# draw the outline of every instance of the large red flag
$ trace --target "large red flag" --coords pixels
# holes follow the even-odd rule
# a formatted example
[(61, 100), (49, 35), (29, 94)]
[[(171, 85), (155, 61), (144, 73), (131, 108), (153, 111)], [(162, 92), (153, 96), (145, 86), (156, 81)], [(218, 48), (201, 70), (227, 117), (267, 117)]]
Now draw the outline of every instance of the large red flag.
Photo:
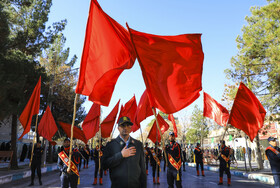
[(115, 123), (116, 118), (118, 113), (120, 100), (118, 102), (110, 113), (103, 121), (101, 124), (101, 135), (103, 138), (107, 138), (111, 136), (110, 135), (112, 131), (113, 127)]
[[(84, 131), (79, 128), (75, 126), (74, 125), (73, 136), (73, 137), (82, 141), (86, 144), (87, 144), (87, 140), (88, 141), (85, 136)], [(66, 123), (62, 122), (58, 122), (61, 126), (64, 131), (69, 138), (71, 137), (71, 124)]]
[(201, 34), (188, 34), (173, 36), (161, 36), (144, 33), (129, 29), (133, 43), (137, 52), (137, 56), (151, 103), (152, 107), (155, 107), (165, 113), (170, 114), (174, 113), (189, 105), (199, 97), (199, 93), (202, 89), (202, 85), (201, 81), (202, 77), (203, 62), (204, 56), (202, 49), (201, 38)]
[(83, 120), (82, 128), (83, 130), (87, 140), (88, 140), (95, 136), (95, 134), (99, 131), (100, 117), (100, 105), (95, 103), (94, 102), (86, 117), (85, 118), (84, 122)]
[[(157, 129), (157, 125), (155, 120), (154, 123), (151, 129), (147, 138), (149, 138), (154, 144), (156, 141), (161, 142), (161, 138), (159, 130)], [(162, 135), (163, 134), (169, 129), (169, 125), (160, 115), (159, 113), (157, 116), (157, 118)], [(157, 130), (157, 134), (156, 136), (156, 132)], [(158, 137), (158, 139), (155, 138)]]
[(119, 117), (125, 116), (129, 117), (132, 123), (134, 124), (135, 122), (134, 123), (135, 119), (135, 114), (137, 109), (137, 105), (135, 96), (134, 96), (125, 104), (124, 108), (122, 105), (121, 110), (119, 116), (118, 120), (119, 119), (121, 118)]
[(177, 129), (176, 123), (173, 115), (173, 114), (169, 114), (168, 116), (168, 120), (172, 122), (173, 126), (173, 130), (176, 138), (177, 136), (178, 138)]
[(24, 109), (19, 118), (19, 120), (22, 125), (24, 129), (23, 133), (22, 134), (19, 138), (19, 140), (23, 138), (22, 137), (30, 131), (32, 118), (34, 115), (39, 114), (40, 100), (41, 82), (41, 75), (37, 83), (29, 100), (27, 104)]
[(52, 138), (57, 131), (58, 129), (57, 127), (54, 119), (50, 109), (48, 105), (47, 108), (38, 126), (38, 134), (46, 139), (51, 143), (53, 144), (56, 143), (52, 141)]
[(134, 132), (138, 130), (140, 128), (140, 124), (143, 120), (152, 115), (153, 115), (153, 112), (148, 98), (147, 91), (145, 90), (141, 97), (141, 98), (137, 107), (137, 109), (135, 115), (135, 120), (134, 125), (133, 125), (131, 130)]
[(104, 12), (96, 0), (91, 0), (89, 15), (87, 25), (83, 52), (81, 60), (79, 79), (76, 89), (76, 93), (77, 93), (89, 96), (89, 100), (101, 105), (108, 106), (116, 83), (118, 78), (124, 69), (129, 69), (133, 66), (136, 56), (132, 45), (130, 39), (128, 31)]
[(212, 119), (218, 124), (222, 126), (226, 126), (229, 117), (229, 113), (227, 109), (215, 100), (208, 94), (204, 92), (204, 107), (203, 116)]
[(233, 106), (230, 115), (228, 123), (237, 128), (242, 130), (249, 136), (251, 141), (255, 138), (258, 133), (259, 129), (263, 128), (264, 117), (265, 119), (266, 112), (264, 108), (252, 91), (251, 91), (241, 82), (235, 98)]

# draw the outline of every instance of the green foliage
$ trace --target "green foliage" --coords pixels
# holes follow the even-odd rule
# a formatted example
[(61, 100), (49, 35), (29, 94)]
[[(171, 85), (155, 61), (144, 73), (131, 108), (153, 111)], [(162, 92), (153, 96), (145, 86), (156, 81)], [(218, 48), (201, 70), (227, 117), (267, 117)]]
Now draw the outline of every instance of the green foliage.
[(280, 0), (270, 0), (268, 5), (261, 7), (252, 7), (251, 10), (252, 15), (245, 18), (248, 24), (242, 28), (243, 35), (236, 38), (238, 51), (237, 55), (231, 59), (231, 69), (226, 69), (225, 71), (227, 78), (239, 83), (241, 81), (245, 83), (260, 99), (265, 107), (267, 109), (272, 113), (279, 113), (280, 109), (280, 38), (279, 40), (280, 32)]
[(201, 142), (201, 139), (207, 137), (207, 136), (209, 133), (209, 128), (206, 123), (203, 116), (203, 111), (199, 109), (197, 105), (196, 104), (192, 113), (191, 120), (191, 126), (187, 129), (186, 138), (185, 140), (188, 142), (195, 143), (199, 141)]

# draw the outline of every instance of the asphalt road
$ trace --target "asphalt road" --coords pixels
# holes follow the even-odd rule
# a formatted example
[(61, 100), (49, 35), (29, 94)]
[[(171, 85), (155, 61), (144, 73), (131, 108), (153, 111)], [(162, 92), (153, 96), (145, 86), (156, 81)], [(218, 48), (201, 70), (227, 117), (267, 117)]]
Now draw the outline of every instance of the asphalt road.
[[(184, 188), (213, 188), (217, 187), (218, 188), (227, 187), (227, 178), (224, 174), (224, 185), (220, 186), (217, 185), (219, 178), (218, 173), (209, 171), (205, 171), (205, 177), (200, 176), (196, 176), (196, 172), (195, 168), (190, 167), (186, 167), (186, 171), (181, 173), (183, 173), (182, 178), (183, 179), (182, 184)], [(91, 168), (81, 170), (80, 175), (81, 178), (79, 187), (88, 187), (105, 188), (110, 187), (111, 183), (110, 182), (109, 175), (103, 176), (103, 185), (97, 185), (93, 186), (92, 184), (94, 179), (94, 166), (89, 167)], [(48, 173), (42, 174), (42, 179), (43, 185), (39, 186), (37, 175), (36, 175), (34, 188), (50, 187), (54, 188), (56, 187), (60, 187), (59, 171), (54, 171)], [(242, 187), (247, 188), (268, 188), (272, 187), (272, 186), (255, 181), (232, 176), (232, 183), (231, 187), (242, 188)], [(150, 167), (149, 169), (149, 174), (147, 178), (148, 183), (147, 187), (164, 188), (168, 188), (166, 176), (166, 172), (162, 170), (160, 176), (160, 185), (155, 184), (155, 186), (152, 181), (152, 172)], [(9, 183), (0, 185), (0, 188), (20, 188), (27, 187), (30, 183), (30, 177), (21, 180), (13, 181)]]

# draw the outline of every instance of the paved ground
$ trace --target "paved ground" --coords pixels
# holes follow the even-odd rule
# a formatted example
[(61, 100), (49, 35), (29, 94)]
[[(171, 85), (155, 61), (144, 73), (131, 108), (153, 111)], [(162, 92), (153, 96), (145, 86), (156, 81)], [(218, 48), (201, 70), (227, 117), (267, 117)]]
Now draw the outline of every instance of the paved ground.
[[(227, 187), (226, 176), (224, 176), (224, 186), (217, 186), (218, 178), (218, 173), (214, 172), (206, 171), (205, 172), (206, 177), (199, 176), (198, 178), (196, 175), (195, 168), (187, 167), (185, 172), (183, 172), (183, 184), (182, 182), (184, 188), (213, 188), (217, 187), (221, 188), (223, 187)], [(93, 182), (94, 166), (90, 165), (92, 166), (88, 169), (84, 169), (80, 172), (81, 176), (81, 183), (78, 187), (94, 187), (98, 188), (102, 187), (105, 188), (110, 187), (111, 183), (108, 175), (103, 177), (103, 186), (99, 185), (93, 186), (92, 184)], [(54, 171), (43, 174), (42, 178), (43, 186), (39, 186), (37, 176), (35, 180), (35, 184), (34, 188), (49, 187), (55, 188), (56, 187), (60, 187), (59, 171)], [(232, 176), (232, 187), (236, 187), (240, 188), (244, 187), (249, 188), (268, 188), (272, 186), (261, 183), (254, 181)], [(166, 177), (166, 172), (161, 171), (160, 185), (154, 185), (152, 182), (152, 172), (150, 167), (148, 178), (148, 187), (163, 188), (168, 188)], [(18, 188), (27, 187), (30, 182), (30, 177), (19, 180), (13, 181), (11, 183), (3, 184), (2, 183), (1, 188), (14, 188), (12, 187)]]

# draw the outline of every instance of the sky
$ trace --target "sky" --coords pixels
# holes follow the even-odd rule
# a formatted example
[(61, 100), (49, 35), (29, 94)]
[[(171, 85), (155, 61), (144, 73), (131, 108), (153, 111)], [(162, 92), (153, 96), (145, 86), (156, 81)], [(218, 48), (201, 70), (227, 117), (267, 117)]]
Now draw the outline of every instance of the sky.
[[(206, 0), (197, 1), (185, 0), (133, 0), (100, 0), (99, 3), (104, 11), (119, 23), (125, 27), (126, 21), (131, 28), (142, 32), (160, 35), (172, 35), (196, 33), (202, 33), (202, 42), (204, 57), (202, 84), (203, 89), (200, 96), (194, 103), (182, 110), (174, 114), (175, 117), (188, 116), (192, 113), (192, 109), (196, 104), (202, 111), (203, 107), (203, 91), (222, 104), (221, 100), (224, 89), (224, 84), (231, 82), (226, 79), (224, 70), (230, 67), (230, 59), (238, 53), (236, 40), (237, 36), (242, 34), (242, 27), (246, 25), (245, 16), (251, 16), (250, 7), (255, 6), (263, 6), (268, 3), (264, 0), (234, 0), (229, 1), (221, 0), (216, 0), (212, 1)], [(63, 19), (67, 19), (67, 25), (64, 34), (66, 38), (66, 42), (65, 47), (70, 47), (70, 60), (74, 54), (78, 57), (75, 67), (79, 67), (83, 48), (85, 32), (89, 10), (90, 0), (53, 0), (53, 4), (50, 12), (48, 24), (59, 21)], [(102, 107), (102, 119), (107, 116), (120, 98), (123, 105), (135, 95), (138, 103), (142, 94), (145, 90), (145, 86), (138, 62), (135, 63), (132, 69), (125, 70), (119, 78), (117, 83), (109, 107)], [(84, 105), (88, 113), (93, 102), (86, 102)], [(150, 122), (151, 117), (141, 123), (143, 127)]]

